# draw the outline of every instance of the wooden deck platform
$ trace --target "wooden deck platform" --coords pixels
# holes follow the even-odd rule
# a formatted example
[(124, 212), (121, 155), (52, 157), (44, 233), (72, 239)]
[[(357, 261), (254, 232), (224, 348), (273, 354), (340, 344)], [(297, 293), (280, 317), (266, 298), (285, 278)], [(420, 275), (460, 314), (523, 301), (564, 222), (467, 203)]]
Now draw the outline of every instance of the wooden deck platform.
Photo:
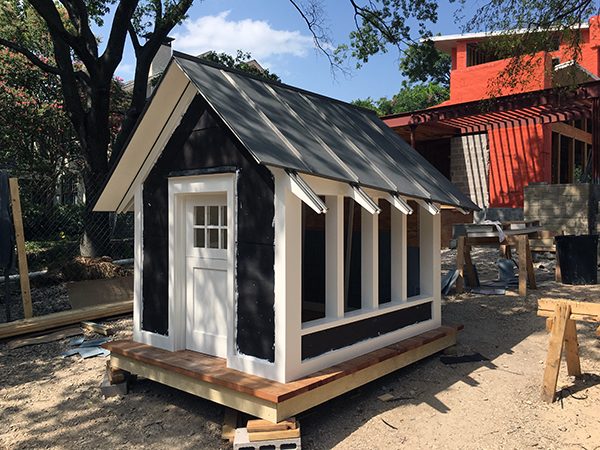
[(187, 350), (171, 352), (128, 340), (114, 341), (104, 345), (111, 353), (111, 366), (161, 383), (273, 422), (278, 422), (308, 409), (442, 350), (456, 343), (457, 327), (443, 326), (436, 329), (369, 353), (289, 383), (280, 383), (227, 368), (224, 359)]

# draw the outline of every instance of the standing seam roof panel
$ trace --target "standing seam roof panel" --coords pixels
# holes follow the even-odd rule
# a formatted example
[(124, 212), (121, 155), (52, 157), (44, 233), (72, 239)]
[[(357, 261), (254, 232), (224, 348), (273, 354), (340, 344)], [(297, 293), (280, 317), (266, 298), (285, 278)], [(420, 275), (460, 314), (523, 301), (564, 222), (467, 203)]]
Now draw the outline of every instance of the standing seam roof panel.
[(234, 133), (259, 162), (263, 163), (265, 160), (278, 161), (278, 165), (296, 170), (305, 171), (309, 168), (286, 149), (284, 144), (268, 126), (257, 128), (254, 109), (241, 97), (230, 83), (220, 73), (218, 69), (200, 64), (196, 62), (181, 58), (176, 58), (179, 65), (188, 76), (211, 106), (222, 118)]
[(417, 198), (430, 199), (440, 203), (474, 209), (478, 207), (372, 113), (342, 102), (288, 86), (261, 80), (190, 57), (176, 55), (174, 59), (215, 111), (259, 163), (276, 166), (351, 183), (357, 183), (364, 186)]
[(340, 178), (347, 178), (348, 174), (343, 169), (335, 160), (331, 158), (327, 151), (321, 144), (309, 131), (300, 126), (287, 109), (264, 85), (256, 80), (235, 75), (231, 75), (241, 88), (245, 90), (258, 107), (279, 130), (296, 150), (300, 152), (310, 172), (327, 177)]

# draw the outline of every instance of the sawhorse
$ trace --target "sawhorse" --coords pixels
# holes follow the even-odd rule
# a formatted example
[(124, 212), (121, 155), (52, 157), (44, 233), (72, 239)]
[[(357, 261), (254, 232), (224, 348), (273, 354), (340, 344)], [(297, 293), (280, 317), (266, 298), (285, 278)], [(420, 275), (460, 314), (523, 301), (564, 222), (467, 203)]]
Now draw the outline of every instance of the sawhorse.
[[(581, 370), (576, 325), (577, 320), (589, 322), (600, 322), (600, 303), (579, 302), (567, 300), (542, 299), (538, 301), (538, 316), (547, 317), (546, 329), (551, 332), (543, 379), (542, 398), (545, 402), (552, 403), (556, 396), (556, 390), (563, 349), (565, 348), (568, 375), (577, 377), (581, 375)], [(600, 336), (600, 326), (595, 333)]]

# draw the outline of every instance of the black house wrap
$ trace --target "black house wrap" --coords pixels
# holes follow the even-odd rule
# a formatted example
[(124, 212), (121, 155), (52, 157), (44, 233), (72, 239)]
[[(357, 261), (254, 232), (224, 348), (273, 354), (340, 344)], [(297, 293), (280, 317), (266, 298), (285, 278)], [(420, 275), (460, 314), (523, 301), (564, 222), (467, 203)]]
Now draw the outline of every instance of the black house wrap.
[(215, 115), (200, 96), (196, 96), (157, 162), (144, 182), (143, 191), (143, 289), (142, 330), (168, 335), (168, 177), (180, 174), (230, 172), (237, 169), (237, 225), (235, 283), (236, 319), (237, 323), (236, 342), (241, 353), (274, 362), (274, 185), (271, 173), (263, 166), (259, 165)]
[(302, 360), (312, 358), (328, 352), (352, 345), (361, 341), (395, 331), (410, 325), (432, 319), (432, 303), (428, 302), (415, 306), (409, 307), (385, 314), (361, 320), (344, 325), (302, 336)]

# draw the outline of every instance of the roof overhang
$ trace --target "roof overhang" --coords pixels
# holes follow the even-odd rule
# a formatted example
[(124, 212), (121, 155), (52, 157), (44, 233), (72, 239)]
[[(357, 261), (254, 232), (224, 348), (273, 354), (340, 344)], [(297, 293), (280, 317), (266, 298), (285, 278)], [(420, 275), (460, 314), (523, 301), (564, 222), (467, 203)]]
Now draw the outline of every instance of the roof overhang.
[[(426, 39), (433, 42), (436, 48), (444, 53), (451, 54), (452, 50), (456, 46), (459, 41), (479, 41), (490, 38), (505, 35), (520, 35), (533, 32), (531, 29), (522, 29), (502, 30), (494, 31), (474, 32), (470, 33), (454, 34), (437, 36), (433, 36)], [(590, 28), (588, 23), (582, 23), (569, 28), (582, 30)]]
[[(123, 212), (132, 208), (134, 194), (137, 186), (141, 184), (158, 158), (191, 102), (197, 93), (196, 89), (177, 64), (172, 62), (167, 68), (161, 82), (161, 89), (155, 89), (154, 93), (140, 117), (126, 145), (119, 161), (113, 166), (113, 170), (95, 206), (93, 211), (112, 211)], [(136, 172), (132, 177), (132, 170)]]

